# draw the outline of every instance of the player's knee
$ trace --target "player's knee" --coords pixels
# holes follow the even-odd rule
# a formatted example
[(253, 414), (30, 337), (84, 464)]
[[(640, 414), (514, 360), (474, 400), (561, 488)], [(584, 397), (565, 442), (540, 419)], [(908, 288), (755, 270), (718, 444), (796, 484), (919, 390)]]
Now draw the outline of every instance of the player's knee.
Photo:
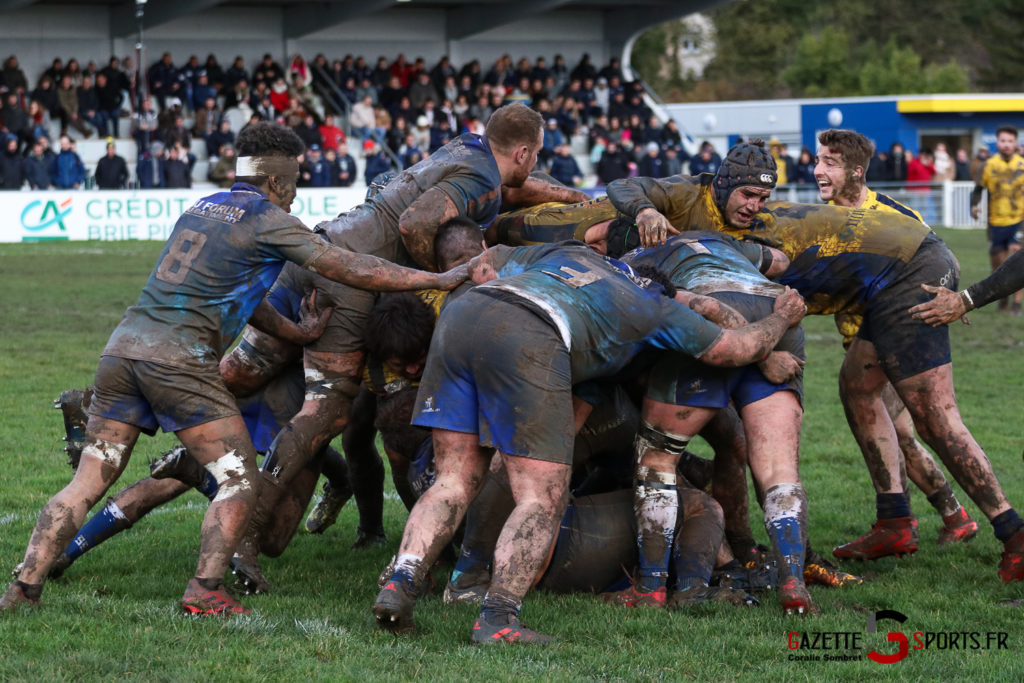
[(686, 517), (707, 515), (715, 518), (724, 520), (724, 512), (722, 507), (714, 498), (702, 491), (688, 488), (679, 489), (680, 500)]

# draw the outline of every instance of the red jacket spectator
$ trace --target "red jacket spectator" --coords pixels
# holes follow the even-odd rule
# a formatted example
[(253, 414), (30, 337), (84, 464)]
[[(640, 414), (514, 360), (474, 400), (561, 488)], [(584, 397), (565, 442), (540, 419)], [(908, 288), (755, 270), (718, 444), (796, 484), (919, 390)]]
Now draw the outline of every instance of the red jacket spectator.
[(931, 151), (927, 148), (921, 150), (918, 157), (911, 159), (907, 165), (907, 183), (910, 188), (916, 188), (916, 191), (924, 192), (928, 191), (927, 185), (931, 183), (936, 171), (933, 164), (933, 157)]
[(321, 135), (324, 149), (338, 150), (338, 143), (346, 141), (345, 133), (338, 127), (334, 123), (333, 116), (326, 116), (323, 124), (318, 128)]

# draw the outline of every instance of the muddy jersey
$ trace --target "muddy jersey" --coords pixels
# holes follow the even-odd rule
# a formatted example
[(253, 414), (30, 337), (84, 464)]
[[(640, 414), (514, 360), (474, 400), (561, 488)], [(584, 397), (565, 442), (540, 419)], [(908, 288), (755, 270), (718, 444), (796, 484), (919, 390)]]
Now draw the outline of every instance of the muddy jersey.
[(540, 312), (553, 324), (569, 351), (573, 382), (610, 375), (623, 368), (644, 347), (676, 350), (697, 358), (717, 342), (721, 329), (686, 307), (664, 296), (659, 286), (636, 276), (627, 265), (596, 253), (581, 243), (567, 243), (522, 247), (495, 246), (494, 263), (499, 278), (475, 287), (476, 291), (498, 290), (512, 294), (527, 307)]
[(1016, 153), (1006, 162), (999, 154), (989, 158), (984, 167), (980, 185), (988, 190), (988, 222), (990, 226), (1000, 227), (1013, 225), (1024, 221), (1024, 158)]
[[(463, 134), (445, 145), (423, 160), (398, 174), (360, 208), (373, 217), (375, 223), (397, 233), (400, 216), (416, 200), (431, 188), (437, 188), (451, 199), (461, 216), (468, 217), (484, 228), (490, 225), (498, 214), (501, 202), (501, 176), (494, 156), (484, 137), (473, 134)], [(330, 221), (319, 225), (334, 242), (335, 233), (344, 227), (344, 223)]]
[(217, 193), (197, 201), (179, 217), (136, 304), (129, 308), (108, 342), (103, 354), (185, 368), (214, 369), (276, 279), (286, 260), (305, 266), (331, 248), (326, 242), (308, 230), (300, 221), (270, 202), (265, 195), (251, 185), (237, 184), (229, 191)]
[(758, 269), (762, 261), (762, 250), (760, 245), (754, 242), (742, 242), (720, 233), (689, 231), (669, 239), (664, 245), (648, 248), (638, 248), (621, 257), (623, 261), (633, 267), (649, 265), (665, 272), (676, 286), (703, 295), (725, 292), (734, 292), (776, 297), (783, 293), (784, 287), (767, 279)]
[(664, 215), (673, 226), (682, 231), (692, 230), (721, 231), (726, 227), (721, 213), (714, 200), (712, 182), (714, 174), (707, 173), (694, 176), (675, 176), (659, 179), (644, 177), (631, 178), (614, 181), (608, 187), (608, 198), (617, 210), (634, 219), (643, 209), (654, 208)]
[(498, 216), (496, 223), (498, 243), (513, 246), (546, 244), (573, 239), (583, 242), (587, 229), (598, 223), (616, 218), (621, 215), (606, 197), (599, 198), (574, 204), (565, 204), (549, 202), (504, 213)]
[[(920, 213), (885, 194), (876, 192), (869, 188), (865, 199), (860, 208), (904, 215), (924, 223), (923, 218)], [(844, 345), (849, 346), (861, 326), (863, 316), (859, 314), (842, 312), (836, 312), (835, 317), (836, 326), (843, 338)]]

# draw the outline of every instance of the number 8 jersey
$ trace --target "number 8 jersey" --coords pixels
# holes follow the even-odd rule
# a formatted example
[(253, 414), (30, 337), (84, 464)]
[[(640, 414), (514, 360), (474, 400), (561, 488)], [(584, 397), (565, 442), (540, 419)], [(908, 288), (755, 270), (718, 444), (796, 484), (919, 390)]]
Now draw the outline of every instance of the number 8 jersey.
[(102, 354), (185, 368), (206, 369), (215, 365), (242, 329), (288, 259), (303, 266), (331, 247), (294, 217), (270, 202), (264, 194), (248, 184), (237, 184), (228, 192), (221, 192), (199, 200), (179, 217), (136, 304), (128, 308)]

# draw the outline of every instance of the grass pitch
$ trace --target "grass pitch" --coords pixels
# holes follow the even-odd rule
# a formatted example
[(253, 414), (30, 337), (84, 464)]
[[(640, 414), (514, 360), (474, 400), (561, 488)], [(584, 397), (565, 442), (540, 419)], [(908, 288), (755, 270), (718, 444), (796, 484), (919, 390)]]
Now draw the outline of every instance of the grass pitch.
[[(914, 557), (846, 567), (870, 577), (862, 586), (839, 590), (811, 588), (823, 615), (810, 619), (783, 618), (772, 594), (757, 611), (715, 606), (693, 614), (616, 610), (589, 596), (530, 595), (523, 614), (528, 624), (561, 638), (555, 646), (476, 648), (468, 643), (474, 608), (445, 606), (434, 595), (417, 607), (418, 634), (398, 639), (375, 629), (369, 610), (377, 590), (375, 578), (397, 546), (406, 514), (394, 495), (386, 503), (387, 548), (352, 551), (357, 514), (350, 503), (336, 525), (320, 538), (299, 533), (282, 558), (265, 560), (264, 568), (276, 592), (244, 599), (254, 615), (230, 620), (189, 618), (179, 613), (176, 602), (194, 569), (205, 498), (191, 492), (147, 517), (134, 528), (83, 557), (60, 580), (48, 583), (41, 608), (0, 617), (0, 680), (198, 680), (525, 679), (810, 680), (921, 679), (1020, 680), (1024, 674), (1024, 611), (999, 605), (1000, 601), (1024, 598), (1024, 585), (1002, 585), (995, 570), (1001, 548), (975, 506), (954, 486), (967, 510), (982, 524), (981, 534), (969, 545), (939, 548), (934, 544), (941, 522), (918, 490), (912, 496), (923, 545)], [(0, 244), (0, 567), (5, 573), (20, 560), (39, 509), (70, 477), (61, 452), (62, 421), (50, 402), (64, 389), (91, 383), (100, 351), (126, 307), (134, 302), (160, 250), (159, 243)], [(866, 531), (875, 517), (871, 484), (837, 399), (836, 377), (843, 352), (830, 318), (807, 319), (808, 357), (801, 471), (810, 497), (811, 541), (822, 553)], [(1024, 320), (985, 310), (972, 313), (973, 326), (952, 326), (958, 397), (965, 419), (988, 454), (1011, 501), (1024, 511), (1020, 380), (1024, 377)], [(867, 652), (893, 653), (898, 647), (884, 635), (891, 630), (911, 635), (965, 632), (1006, 632), (1006, 649), (911, 649), (904, 661), (886, 666), (866, 659)], [(940, 231), (962, 261), (964, 283), (974, 282), (989, 271), (983, 232)], [(859, 634), (859, 651), (790, 650), (789, 632)], [(173, 443), (170, 436), (141, 440), (120, 485), (127, 485), (147, 474), (146, 461)], [(882, 608), (905, 613), (906, 623), (878, 622), (878, 633), (866, 633), (867, 615)], [(825, 661), (836, 654), (854, 654), (854, 661)], [(791, 661), (791, 655), (820, 657), (821, 661)]]

